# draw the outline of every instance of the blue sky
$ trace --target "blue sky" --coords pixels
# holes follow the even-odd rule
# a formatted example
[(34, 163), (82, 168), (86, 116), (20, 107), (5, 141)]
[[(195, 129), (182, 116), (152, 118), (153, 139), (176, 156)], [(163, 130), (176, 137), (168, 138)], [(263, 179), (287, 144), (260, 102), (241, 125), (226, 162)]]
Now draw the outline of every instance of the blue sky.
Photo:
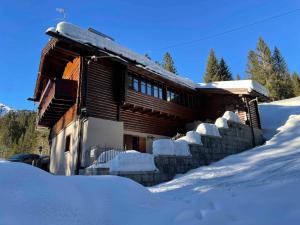
[(67, 21), (86, 28), (91, 27), (115, 38), (117, 42), (141, 54), (147, 53), (155, 60), (161, 60), (164, 53), (168, 50), (172, 55), (179, 73), (197, 82), (201, 82), (210, 48), (214, 48), (217, 56), (224, 58), (234, 75), (239, 73), (243, 79), (245, 72), (248, 50), (255, 48), (258, 37), (262, 36), (271, 47), (278, 46), (287, 61), (290, 71), (300, 72), (300, 31), (299, 27), (300, 11), (240, 30), (213, 38), (198, 41), (191, 44), (168, 48), (167, 47), (199, 39), (251, 23), (289, 11), (300, 8), (300, 1), (292, 0), (287, 1), (281, 0), (253, 0), (237, 1), (221, 0), (215, 1), (205, 0), (193, 1), (189, 0), (181, 1), (159, 1), (155, 0), (149, 1), (128, 0), (86, 1), (29, 1), (1, 0), (0, 9), (0, 26), (2, 30), (0, 37), (0, 67), (1, 71), (0, 88), (0, 102), (17, 109), (34, 109), (34, 104), (25, 100), (32, 96), (38, 69), (41, 50), (50, 38), (43, 33), (47, 28), (56, 24), (61, 16), (55, 9), (62, 7), (67, 11)]

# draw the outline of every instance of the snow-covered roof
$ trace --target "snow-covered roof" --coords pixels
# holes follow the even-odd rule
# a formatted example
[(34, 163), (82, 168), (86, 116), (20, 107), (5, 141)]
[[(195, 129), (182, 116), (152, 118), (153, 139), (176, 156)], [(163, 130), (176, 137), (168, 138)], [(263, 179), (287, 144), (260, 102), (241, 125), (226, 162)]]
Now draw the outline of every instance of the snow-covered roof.
[(198, 83), (197, 85), (199, 89), (210, 89), (214, 88), (227, 89), (246, 89), (249, 91), (247, 92), (255, 91), (267, 97), (269, 96), (268, 91), (264, 86), (253, 80), (234, 80), (230, 81), (222, 81), (207, 83)]
[(196, 85), (193, 81), (187, 78), (182, 77), (175, 74), (166, 70), (159, 65), (153, 61), (144, 56), (134, 52), (105, 37), (100, 35), (84, 29), (72, 24), (65, 22), (61, 22), (57, 24), (56, 28), (51, 27), (47, 29), (46, 33), (49, 32), (54, 32), (71, 39), (77, 42), (84, 44), (89, 44), (93, 46), (97, 47), (103, 50), (109, 51), (128, 59), (137, 62), (143, 68), (152, 72), (156, 73), (157, 75), (174, 82), (180, 84), (189, 88), (195, 89)]
[(266, 88), (254, 81), (250, 80), (228, 81), (217, 82), (205, 84), (201, 83), (197, 84), (190, 79), (175, 74), (166, 70), (159, 65), (155, 62), (144, 56), (134, 52), (120, 45), (114, 41), (104, 36), (100, 35), (67, 22), (61, 22), (57, 24), (56, 28), (52, 27), (47, 29), (46, 33), (56, 33), (60, 35), (82, 44), (86, 44), (91, 45), (105, 51), (116, 54), (116, 55), (132, 61), (136, 62), (138, 67), (140, 67), (152, 72), (163, 78), (184, 86), (192, 89), (211, 88), (219, 88), (223, 89), (238, 88), (246, 88), (249, 92), (253, 90), (268, 97), (268, 94)]

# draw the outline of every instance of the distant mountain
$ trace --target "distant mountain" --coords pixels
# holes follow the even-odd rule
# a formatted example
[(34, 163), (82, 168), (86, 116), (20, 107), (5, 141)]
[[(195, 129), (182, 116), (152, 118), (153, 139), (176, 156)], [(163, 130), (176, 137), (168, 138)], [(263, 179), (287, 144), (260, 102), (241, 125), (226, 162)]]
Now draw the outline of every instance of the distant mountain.
[(0, 117), (5, 115), (7, 113), (12, 110), (11, 108), (1, 103), (0, 104)]

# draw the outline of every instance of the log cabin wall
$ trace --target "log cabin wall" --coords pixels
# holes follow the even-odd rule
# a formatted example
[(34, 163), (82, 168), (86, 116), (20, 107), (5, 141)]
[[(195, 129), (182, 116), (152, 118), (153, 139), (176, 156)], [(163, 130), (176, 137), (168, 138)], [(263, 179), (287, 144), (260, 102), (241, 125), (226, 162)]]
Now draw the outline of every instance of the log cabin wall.
[(246, 106), (242, 99), (242, 98), (237, 95), (225, 94), (220, 95), (216, 94), (209, 94), (204, 97), (205, 101), (204, 106), (205, 106), (204, 117), (213, 122), (219, 117), (222, 117), (225, 111), (234, 111), (238, 110), (238, 115), (243, 123), (246, 123), (247, 117), (246, 118), (246, 113), (247, 111)]
[[(52, 136), (56, 136), (59, 132), (65, 128), (72, 122), (76, 119), (77, 115), (77, 104), (74, 104), (57, 122), (53, 127), (51, 132), (52, 134)], [(62, 78), (63, 79), (75, 80), (75, 81), (79, 82), (80, 72), (80, 57), (76, 57), (72, 62), (67, 63)]]
[[(86, 103), (88, 116), (110, 120), (118, 120), (124, 122), (124, 130), (133, 132), (144, 133), (168, 136), (172, 136), (178, 132), (185, 132), (185, 123), (197, 120), (200, 114), (198, 109), (193, 109), (171, 102), (140, 93), (128, 88), (125, 104), (119, 107), (115, 101), (113, 95), (113, 84), (114, 62), (106, 60), (100, 60), (96, 62), (90, 62), (87, 71), (87, 92)], [(129, 109), (127, 105), (137, 107)], [(138, 75), (146, 76), (139, 71)], [(154, 111), (154, 113), (146, 113), (146, 111)], [(145, 111), (139, 110), (135, 109), (142, 109)], [(127, 71), (130, 73), (134, 71)]]
[(87, 70), (86, 104), (87, 112), (88, 116), (98, 118), (110, 120), (117, 120), (118, 107), (116, 102), (114, 101), (113, 94), (113, 77), (114, 67), (113, 63), (107, 60), (96, 61), (98, 62), (91, 61), (89, 64)]

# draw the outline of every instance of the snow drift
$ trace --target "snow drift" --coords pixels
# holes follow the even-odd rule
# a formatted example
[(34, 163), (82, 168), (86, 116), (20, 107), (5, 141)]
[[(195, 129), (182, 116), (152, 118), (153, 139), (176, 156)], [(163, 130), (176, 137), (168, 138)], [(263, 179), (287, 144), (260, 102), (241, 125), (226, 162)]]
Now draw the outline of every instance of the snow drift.
[(274, 106), (283, 108), (273, 113), (277, 115), (273, 124), (281, 124), (282, 117), (286, 116), (287, 120), (281, 127), (276, 127), (277, 134), (263, 146), (235, 155), (230, 156), (212, 165), (196, 169), (171, 181), (148, 189), (128, 179), (114, 176), (95, 176), (91, 177), (77, 176), (70, 177), (54, 176), (28, 165), (6, 162), (0, 162), (0, 225), (37, 225), (42, 224), (83, 225), (97, 225), (101, 224), (122, 225), (163, 225), (167, 224), (182, 225), (197, 225), (201, 224), (210, 225), (220, 224), (233, 225), (281, 225), (285, 224), (298, 225), (300, 220), (300, 199), (299, 195), (300, 183), (300, 115), (291, 115), (299, 110), (299, 106), (290, 107), (291, 102), (287, 102), (272, 104), (264, 104), (260, 109), (264, 115), (270, 114)]
[(259, 104), (259, 109), (261, 118), (261, 122), (265, 138), (269, 139), (275, 135), (279, 131), (278, 128), (284, 125), (285, 121), (286, 122), (290, 115), (295, 114), (295, 115), (300, 114), (300, 96), (295, 98), (267, 103)]

